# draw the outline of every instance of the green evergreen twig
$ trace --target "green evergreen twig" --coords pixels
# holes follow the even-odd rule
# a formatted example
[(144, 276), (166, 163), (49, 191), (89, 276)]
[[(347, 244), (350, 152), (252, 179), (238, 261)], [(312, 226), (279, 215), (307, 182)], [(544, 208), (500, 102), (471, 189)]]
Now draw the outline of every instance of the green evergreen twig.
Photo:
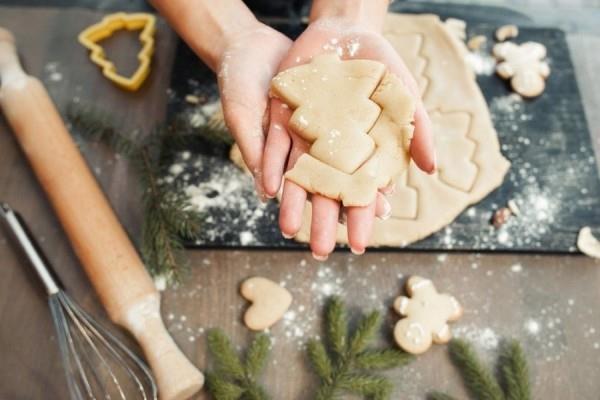
[(313, 368), (320, 380), (320, 385), (315, 395), (316, 400), (328, 400), (336, 398), (342, 392), (350, 392), (366, 398), (377, 400), (388, 399), (394, 387), (388, 379), (373, 374), (374, 371), (379, 371), (404, 365), (412, 360), (412, 356), (402, 351), (394, 349), (367, 349), (381, 325), (381, 315), (377, 312), (372, 312), (361, 320), (353, 334), (349, 335), (348, 319), (345, 307), (339, 298), (333, 297), (327, 305), (325, 326), (326, 336), (326, 341), (310, 340), (307, 346), (307, 354)]
[(500, 374), (506, 393), (506, 400), (531, 400), (529, 378), (529, 373), (527, 363), (521, 347), (517, 341), (511, 341), (503, 345), (500, 354)]
[[(527, 363), (522, 350), (518, 342), (512, 341), (504, 344), (501, 349), (498, 364), (498, 371), (501, 384), (497, 381), (492, 373), (482, 365), (469, 343), (459, 339), (453, 339), (448, 346), (451, 360), (458, 369), (463, 379), (464, 384), (472, 399), (480, 400), (530, 400), (531, 398)], [(428, 400), (452, 400), (455, 398), (440, 392), (433, 392), (428, 395)]]
[(433, 391), (435, 392), (430, 393), (427, 397), (428, 400), (456, 400), (456, 398), (441, 392)]
[(463, 380), (470, 394), (475, 398), (481, 400), (503, 400), (504, 396), (502, 390), (491, 373), (482, 365), (471, 347), (467, 342), (458, 339), (452, 341), (449, 345), (449, 350), (452, 361), (459, 370), (463, 378)]
[(167, 168), (175, 152), (183, 148), (189, 135), (180, 134), (178, 129), (173, 127), (158, 128), (141, 139), (134, 141), (135, 131), (124, 135), (111, 123), (112, 117), (106, 113), (87, 106), (71, 104), (67, 111), (67, 118), (76, 132), (87, 140), (104, 144), (117, 154), (127, 157), (139, 177), (142, 194), (143, 212), (142, 236), (140, 252), (147, 267), (153, 275), (163, 275), (171, 282), (180, 280), (182, 274), (187, 267), (186, 263), (181, 261), (180, 253), (183, 248), (183, 239), (194, 239), (198, 234), (200, 227), (200, 215), (188, 207), (185, 200), (172, 194), (167, 188), (159, 183), (159, 178)]
[(215, 364), (214, 370), (206, 373), (207, 389), (216, 400), (267, 400), (271, 398), (264, 389), (257, 381), (265, 366), (269, 354), (270, 340), (265, 334), (259, 334), (251, 344), (243, 361), (238, 356), (232, 344), (225, 334), (219, 330), (211, 330), (208, 334), (208, 348)]

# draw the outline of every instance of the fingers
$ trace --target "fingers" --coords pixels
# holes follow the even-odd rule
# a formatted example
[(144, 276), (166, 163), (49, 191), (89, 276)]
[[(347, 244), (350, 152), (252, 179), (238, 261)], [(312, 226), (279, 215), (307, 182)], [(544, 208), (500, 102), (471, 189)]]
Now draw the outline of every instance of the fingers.
[(293, 238), (301, 228), (305, 204), (307, 200), (307, 193), (303, 188), (288, 180), (287, 179), (284, 183), (279, 215), (279, 224), (282, 234), (286, 238)]
[(318, 260), (325, 260), (334, 249), (336, 242), (337, 225), (340, 206), (339, 202), (319, 195), (312, 195), (312, 215), (310, 241), (310, 246), (314, 257)]
[(270, 115), (270, 124), (268, 133), (262, 162), (263, 170), (263, 186), (267, 197), (275, 197), (280, 188), (285, 167), (291, 145), (291, 140), (290, 136), (287, 132), (286, 128), (291, 112), (281, 101), (274, 99), (271, 102)]
[[(293, 238), (301, 228), (305, 204), (307, 200), (307, 193), (302, 187), (290, 181), (286, 180), (284, 181), (279, 217), (279, 224), (283, 236), (287, 238)], [(294, 143), (290, 152), (290, 156), (288, 162), (288, 167), (293, 166), (302, 153), (306, 152), (302, 147)]]
[(376, 207), (376, 202), (374, 202), (370, 205), (365, 207), (350, 207), (347, 212), (348, 216), (347, 224), (348, 230), (348, 240), (352, 253), (359, 255), (364, 253), (371, 237)]
[(432, 128), (432, 123), (421, 99), (421, 92), (416, 81), (407, 67), (401, 58), (391, 46), (386, 46), (384, 53), (380, 55), (389, 67), (391, 71), (401, 79), (417, 101), (417, 104), (414, 119), (415, 130), (410, 149), (411, 156), (419, 168), (428, 173), (433, 173), (437, 167), (436, 165), (435, 150)]
[(224, 115), (226, 123), (240, 148), (244, 161), (253, 175), (259, 196), (263, 197), (262, 182), (262, 161), (265, 139), (262, 127), (262, 119), (263, 115), (259, 112), (254, 111), (243, 105), (238, 103), (224, 102)]
[(428, 115), (424, 108), (423, 104), (420, 101), (415, 114), (415, 128), (414, 135), (411, 141), (410, 150), (411, 157), (420, 169), (430, 174), (434, 173), (437, 167), (436, 162), (435, 149), (433, 137), (432, 125)]

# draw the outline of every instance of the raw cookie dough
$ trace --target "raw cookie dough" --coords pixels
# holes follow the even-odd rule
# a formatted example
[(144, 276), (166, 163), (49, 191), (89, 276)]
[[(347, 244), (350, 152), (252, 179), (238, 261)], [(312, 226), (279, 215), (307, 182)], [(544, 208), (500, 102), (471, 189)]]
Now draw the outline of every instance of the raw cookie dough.
[(487, 42), (487, 38), (485, 36), (481, 35), (477, 35), (469, 39), (467, 43), (467, 47), (471, 50), (476, 51), (480, 50), (485, 44)]
[(496, 30), (495, 35), (496, 39), (500, 42), (502, 42), (509, 39), (518, 37), (519, 32), (519, 28), (515, 25), (506, 25), (502, 26)]
[(542, 44), (534, 42), (527, 42), (519, 45), (512, 42), (505, 42), (494, 45), (493, 54), (498, 60), (504, 60), (496, 66), (496, 73), (504, 79), (510, 79), (511, 85), (514, 91), (525, 97), (535, 97), (541, 95), (545, 88), (545, 80), (550, 74), (550, 69), (547, 63), (543, 60), (546, 56), (546, 48)]
[(579, 232), (577, 242), (578, 249), (587, 256), (600, 259), (600, 241), (593, 236), (592, 232), (590, 227), (583, 227)]
[[(408, 169), (398, 180), (394, 194), (389, 197), (392, 207), (392, 217), (385, 221), (376, 220), (370, 246), (404, 246), (428, 236), (450, 223), (468, 206), (479, 201), (502, 183), (510, 164), (501, 154), (499, 144), (486, 103), (476, 82), (474, 74), (465, 60), (468, 51), (465, 45), (451, 34), (436, 15), (410, 15), (388, 14), (384, 29), (384, 35), (400, 54), (420, 87), (424, 103), (432, 119), (438, 163), (438, 173), (428, 175), (411, 162)], [(310, 237), (311, 205), (307, 202), (302, 228), (295, 238), (306, 243)], [(347, 228), (339, 224), (337, 235), (338, 242), (347, 244)]]
[(455, 298), (447, 294), (439, 294), (431, 281), (414, 275), (408, 281), (406, 287), (407, 293), (410, 297), (399, 296), (394, 303), (394, 308), (400, 315), (405, 317), (396, 324), (394, 331), (394, 336), (398, 345), (407, 352), (414, 354), (421, 354), (428, 350), (433, 342), (439, 344), (447, 343), (452, 336), (447, 322), (458, 320), (462, 315), (462, 308)]
[(288, 127), (311, 144), (309, 152), (302, 155), (285, 177), (312, 193), (317, 193), (343, 202), (344, 206), (365, 206), (373, 202), (378, 189), (388, 186), (407, 168), (409, 160), (408, 150), (413, 130), (412, 122), (415, 109), (415, 101), (401, 80), (392, 74), (386, 72), (383, 64), (370, 60), (340, 60), (336, 54), (326, 54), (315, 57), (309, 64), (297, 66), (281, 72), (272, 81), (271, 92), (294, 110)]
[(242, 296), (252, 303), (244, 315), (244, 322), (249, 329), (259, 331), (269, 328), (277, 322), (284, 314), (292, 303), (292, 297), (289, 291), (270, 280), (260, 277), (253, 277), (244, 281), (240, 290)]

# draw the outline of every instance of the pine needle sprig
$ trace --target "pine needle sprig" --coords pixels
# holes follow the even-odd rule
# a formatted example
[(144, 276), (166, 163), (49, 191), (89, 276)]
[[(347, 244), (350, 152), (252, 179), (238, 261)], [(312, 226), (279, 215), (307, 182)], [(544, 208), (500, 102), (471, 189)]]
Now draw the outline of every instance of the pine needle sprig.
[(412, 360), (412, 356), (400, 350), (394, 349), (368, 349), (381, 325), (382, 318), (379, 312), (373, 312), (361, 319), (351, 336), (350, 334), (347, 311), (342, 301), (336, 296), (329, 301), (325, 314), (325, 327), (326, 337), (324, 341), (316, 340), (310, 340), (307, 345), (307, 354), (313, 369), (320, 380), (320, 385), (315, 394), (316, 400), (329, 400), (337, 398), (342, 392), (350, 392), (368, 399), (381, 400), (389, 398), (393, 389), (392, 384), (387, 378), (375, 375), (374, 371), (380, 371), (404, 365)]
[[(480, 400), (531, 400), (531, 396), (527, 363), (521, 347), (517, 341), (505, 342), (501, 348), (497, 367), (500, 383), (488, 369), (483, 366), (469, 343), (459, 339), (453, 339), (448, 346), (451, 360), (461, 374), (465, 386), (472, 399)], [(439, 392), (433, 392), (428, 395), (428, 400), (454, 400), (452, 396)]]
[(524, 355), (521, 347), (517, 341), (512, 340), (504, 344), (501, 349), (500, 356), (499, 367), (503, 385), (505, 389), (507, 400), (531, 400), (531, 392), (529, 380), (529, 373), (526, 359)]
[(468, 343), (462, 340), (456, 339), (449, 344), (449, 350), (452, 361), (459, 370), (463, 378), (463, 380), (469, 392), (474, 398), (482, 400), (503, 400), (504, 396), (502, 390), (492, 375), (480, 362), (472, 348)]
[(125, 134), (115, 127), (112, 116), (89, 106), (72, 103), (67, 110), (67, 118), (74, 130), (86, 140), (104, 144), (117, 154), (127, 158), (139, 179), (142, 196), (143, 219), (140, 252), (147, 267), (152, 275), (161, 275), (167, 278), (169, 282), (178, 282), (187, 270), (187, 263), (182, 260), (183, 239), (194, 239), (199, 233), (201, 219), (199, 214), (189, 208), (184, 199), (176, 196), (160, 183), (160, 177), (166, 169), (175, 152), (182, 149), (188, 135), (180, 134), (176, 127), (156, 127), (149, 135), (141, 135), (139, 140), (133, 139), (140, 133), (133, 131)]
[(210, 330), (207, 337), (208, 348), (215, 364), (214, 370), (206, 373), (207, 389), (216, 400), (267, 400), (271, 398), (263, 387), (257, 382), (264, 368), (269, 354), (270, 340), (266, 334), (258, 334), (250, 345), (244, 360), (239, 357), (230, 340), (221, 330)]
[(457, 399), (451, 396), (441, 392), (435, 391), (428, 394), (427, 399), (428, 400), (457, 400)]

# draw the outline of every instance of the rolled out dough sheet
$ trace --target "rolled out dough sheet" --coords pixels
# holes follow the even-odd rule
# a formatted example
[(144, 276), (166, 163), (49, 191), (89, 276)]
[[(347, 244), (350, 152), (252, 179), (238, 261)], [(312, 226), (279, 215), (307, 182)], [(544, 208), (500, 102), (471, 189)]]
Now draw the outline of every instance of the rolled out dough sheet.
[[(475, 75), (466, 62), (467, 48), (435, 15), (414, 15), (388, 14), (383, 33), (400, 54), (418, 82), (424, 103), (433, 121), (438, 170), (433, 176), (419, 170), (413, 162), (398, 182), (395, 193), (389, 198), (393, 209), (391, 218), (385, 221), (376, 220), (371, 246), (405, 246), (428, 236), (452, 222), (466, 207), (479, 201), (501, 184), (510, 164), (502, 155), (486, 102), (475, 80)], [(311, 209), (307, 202), (302, 228), (296, 237), (297, 241), (305, 242), (309, 241)], [(339, 224), (337, 235), (338, 243), (347, 243), (346, 227)]]

